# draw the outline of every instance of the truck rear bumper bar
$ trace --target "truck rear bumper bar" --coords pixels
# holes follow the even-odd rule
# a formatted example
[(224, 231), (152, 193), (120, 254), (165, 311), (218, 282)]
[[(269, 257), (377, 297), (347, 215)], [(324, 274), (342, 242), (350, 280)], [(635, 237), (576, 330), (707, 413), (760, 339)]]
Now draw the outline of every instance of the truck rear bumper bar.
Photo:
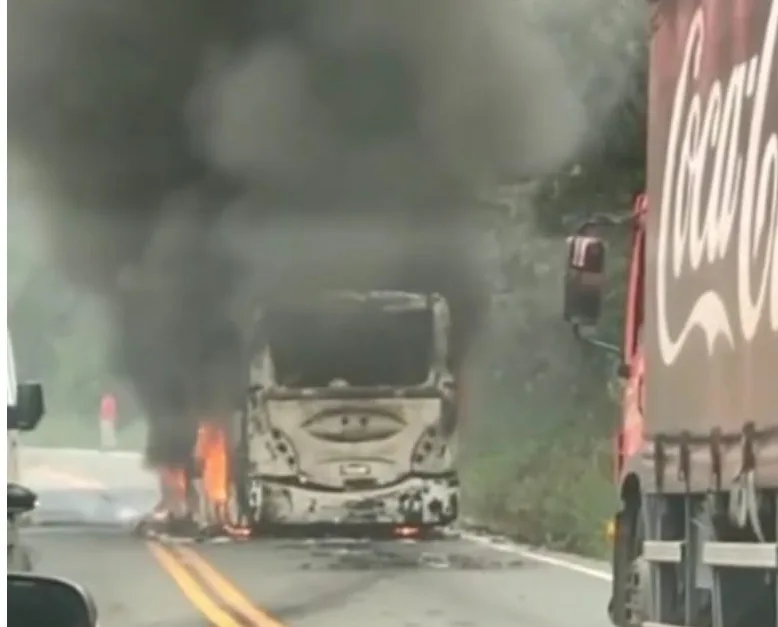
[[(778, 568), (778, 543), (745, 543), (705, 542), (702, 546), (702, 564), (713, 567), (732, 567), (770, 570)], [(643, 555), (646, 560), (652, 563), (669, 564), (680, 564), (683, 558), (684, 543), (668, 541), (645, 541)]]
[(778, 569), (778, 543), (740, 543), (708, 542), (703, 545), (702, 558), (704, 564), (714, 567), (734, 567), (758, 569)]

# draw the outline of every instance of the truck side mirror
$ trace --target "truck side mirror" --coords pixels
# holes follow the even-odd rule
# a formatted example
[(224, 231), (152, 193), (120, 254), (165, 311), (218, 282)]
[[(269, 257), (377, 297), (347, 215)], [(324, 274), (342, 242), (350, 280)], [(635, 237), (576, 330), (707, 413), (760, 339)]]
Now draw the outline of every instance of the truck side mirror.
[(17, 385), (16, 402), (16, 406), (8, 408), (8, 416), (7, 416), (9, 427), (18, 429), (22, 431), (33, 431), (38, 425), (45, 412), (45, 404), (42, 384), (36, 383), (24, 383)]
[(605, 254), (605, 243), (600, 237), (589, 235), (581, 235), (577, 234), (567, 238), (567, 261), (565, 277), (564, 306), (564, 321), (581, 326), (594, 326), (600, 318), (604, 284)]

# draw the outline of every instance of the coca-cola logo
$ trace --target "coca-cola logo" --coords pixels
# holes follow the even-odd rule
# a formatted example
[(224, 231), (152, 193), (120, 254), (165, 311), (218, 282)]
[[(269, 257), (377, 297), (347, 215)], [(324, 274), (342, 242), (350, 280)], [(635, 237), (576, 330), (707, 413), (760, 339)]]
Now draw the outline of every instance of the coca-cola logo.
[[(720, 337), (734, 347), (736, 342), (753, 340), (761, 324), (768, 324), (773, 331), (778, 331), (778, 134), (778, 68), (775, 64), (778, 22), (778, 0), (771, 2), (763, 39), (752, 57), (721, 72), (703, 94), (699, 92), (703, 53), (707, 36), (703, 8), (698, 8), (691, 21), (672, 105), (660, 207), (657, 252), (656, 295), (658, 340), (662, 361), (669, 365), (676, 361), (690, 334), (697, 328), (704, 333), (709, 354)], [(681, 307), (697, 284), (700, 290), (680, 320), (674, 308), (672, 319), (668, 316), (671, 297), (673, 308)], [(672, 290), (682, 285), (684, 291)]]

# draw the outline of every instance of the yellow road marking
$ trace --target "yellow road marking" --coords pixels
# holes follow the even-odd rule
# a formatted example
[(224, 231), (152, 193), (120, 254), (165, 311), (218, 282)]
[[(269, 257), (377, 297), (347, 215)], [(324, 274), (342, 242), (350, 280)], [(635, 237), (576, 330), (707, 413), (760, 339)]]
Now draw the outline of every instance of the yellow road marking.
[(285, 627), (281, 623), (260, 609), (252, 602), (231, 582), (212, 565), (196, 552), (186, 547), (178, 547), (177, 551), (181, 559), (194, 570), (233, 608), (243, 616), (250, 620), (258, 627)]
[(150, 541), (147, 545), (151, 553), (162, 567), (171, 577), (188, 600), (212, 623), (218, 627), (242, 627), (239, 622), (223, 610), (209, 597), (207, 593), (176, 559), (173, 554), (159, 544)]

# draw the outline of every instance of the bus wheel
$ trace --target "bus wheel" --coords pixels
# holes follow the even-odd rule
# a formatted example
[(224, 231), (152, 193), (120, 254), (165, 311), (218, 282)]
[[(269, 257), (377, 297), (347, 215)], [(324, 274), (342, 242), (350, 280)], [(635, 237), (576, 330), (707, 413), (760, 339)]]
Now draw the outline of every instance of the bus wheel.
[(251, 525), (251, 513), (245, 479), (246, 475), (246, 464), (242, 462), (240, 457), (236, 456), (232, 465), (228, 489), (228, 497), (226, 511), (227, 522), (231, 527), (241, 529), (248, 529)]

